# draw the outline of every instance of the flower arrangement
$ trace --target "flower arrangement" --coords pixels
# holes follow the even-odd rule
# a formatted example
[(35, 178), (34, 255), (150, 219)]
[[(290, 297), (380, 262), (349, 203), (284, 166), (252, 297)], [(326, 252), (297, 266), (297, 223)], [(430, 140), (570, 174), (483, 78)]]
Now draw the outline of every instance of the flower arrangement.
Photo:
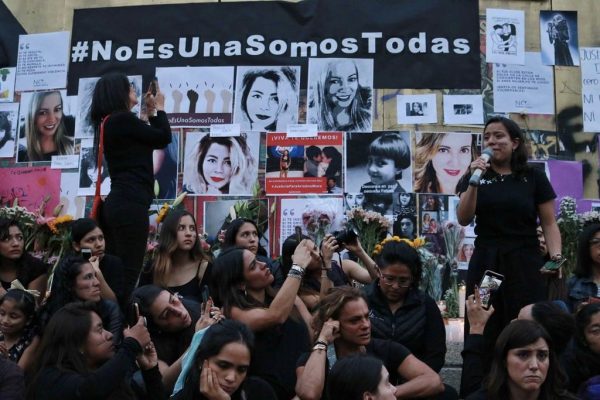
[(579, 216), (576, 211), (576, 203), (575, 199), (567, 196), (560, 200), (559, 211), (557, 222), (561, 235), (562, 247), (561, 251), (562, 255), (566, 260), (563, 265), (563, 269), (567, 276), (570, 276), (575, 267), (577, 255), (577, 238), (583, 227), (583, 226), (600, 220), (596, 218), (598, 213), (594, 212), (590, 213), (585, 213)]
[(346, 224), (350, 224), (356, 227), (362, 247), (369, 254), (373, 253), (377, 244), (386, 236), (390, 227), (390, 221), (381, 214), (373, 211), (367, 211), (358, 206), (346, 212), (347, 221)]

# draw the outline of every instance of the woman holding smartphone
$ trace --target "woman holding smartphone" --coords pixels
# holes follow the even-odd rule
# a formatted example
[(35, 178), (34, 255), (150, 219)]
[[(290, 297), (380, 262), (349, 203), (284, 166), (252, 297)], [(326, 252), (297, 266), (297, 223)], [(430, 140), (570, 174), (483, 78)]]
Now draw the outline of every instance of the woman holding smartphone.
[(487, 269), (504, 276), (504, 281), (491, 300), (495, 310), (486, 327), (484, 335), (490, 351), (502, 329), (517, 316), (522, 306), (546, 299), (546, 287), (540, 271), (543, 264), (536, 232), (537, 221), (539, 217), (551, 258), (555, 260), (561, 259), (561, 239), (554, 215), (554, 191), (544, 172), (531, 168), (527, 164), (528, 155), (524, 135), (516, 123), (503, 117), (493, 117), (486, 123), (483, 137), (484, 147), (492, 149), (492, 155), (488, 162), (483, 156), (470, 163), (471, 174), (476, 170), (483, 171), (479, 185), (468, 185), (466, 178), (458, 188), (460, 200), (457, 210), (458, 222), (464, 226), (470, 224), (473, 219), (477, 218), (475, 249), (469, 263), (467, 279), (467, 293), (473, 293), (474, 285), (479, 285)]

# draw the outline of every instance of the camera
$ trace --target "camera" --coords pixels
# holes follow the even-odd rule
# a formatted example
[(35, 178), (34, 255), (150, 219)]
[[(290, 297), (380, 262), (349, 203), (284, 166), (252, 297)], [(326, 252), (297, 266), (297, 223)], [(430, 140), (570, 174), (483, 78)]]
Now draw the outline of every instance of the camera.
[(333, 232), (333, 235), (338, 244), (348, 244), (354, 242), (358, 236), (358, 231), (355, 225), (351, 223), (347, 223), (347, 224), (344, 230), (337, 231)]

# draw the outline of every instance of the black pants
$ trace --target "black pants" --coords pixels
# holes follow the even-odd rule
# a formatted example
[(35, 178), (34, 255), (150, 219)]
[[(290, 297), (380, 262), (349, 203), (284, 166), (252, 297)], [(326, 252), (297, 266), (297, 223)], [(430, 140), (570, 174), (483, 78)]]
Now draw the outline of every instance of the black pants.
[(132, 201), (121, 196), (110, 194), (104, 203), (102, 214), (102, 226), (105, 236), (107, 253), (120, 257), (124, 264), (123, 279), (123, 303), (127, 302), (138, 281), (146, 250), (149, 226), (148, 213), (148, 206)]

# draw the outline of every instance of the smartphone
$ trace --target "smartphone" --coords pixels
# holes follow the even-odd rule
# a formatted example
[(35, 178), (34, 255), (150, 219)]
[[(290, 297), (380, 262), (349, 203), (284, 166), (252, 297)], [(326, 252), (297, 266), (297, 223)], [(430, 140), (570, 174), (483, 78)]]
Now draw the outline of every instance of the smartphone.
[(547, 261), (543, 266), (542, 269), (549, 271), (555, 271), (559, 269), (564, 263), (567, 259), (563, 258), (562, 259), (558, 261), (552, 260)]
[(138, 303), (132, 303), (127, 311), (127, 316), (126, 314), (127, 322), (128, 326), (131, 327), (137, 324), (139, 317), (139, 307)]
[(151, 82), (150, 85), (150, 91), (153, 96), (156, 96), (157, 92), (157, 81), (158, 81), (156, 77), (154, 77)]
[(91, 258), (92, 254), (92, 250), (87, 248), (82, 248), (81, 251), (81, 255), (85, 260), (89, 260)]
[(209, 300), (210, 295), (208, 285), (204, 285), (202, 289), (202, 302), (205, 306), (206, 305), (208, 300)]
[(479, 293), (483, 308), (487, 310), (490, 307), (493, 297), (500, 287), (504, 279), (503, 275), (496, 272), (490, 270), (486, 270), (480, 283), (479, 288)]

